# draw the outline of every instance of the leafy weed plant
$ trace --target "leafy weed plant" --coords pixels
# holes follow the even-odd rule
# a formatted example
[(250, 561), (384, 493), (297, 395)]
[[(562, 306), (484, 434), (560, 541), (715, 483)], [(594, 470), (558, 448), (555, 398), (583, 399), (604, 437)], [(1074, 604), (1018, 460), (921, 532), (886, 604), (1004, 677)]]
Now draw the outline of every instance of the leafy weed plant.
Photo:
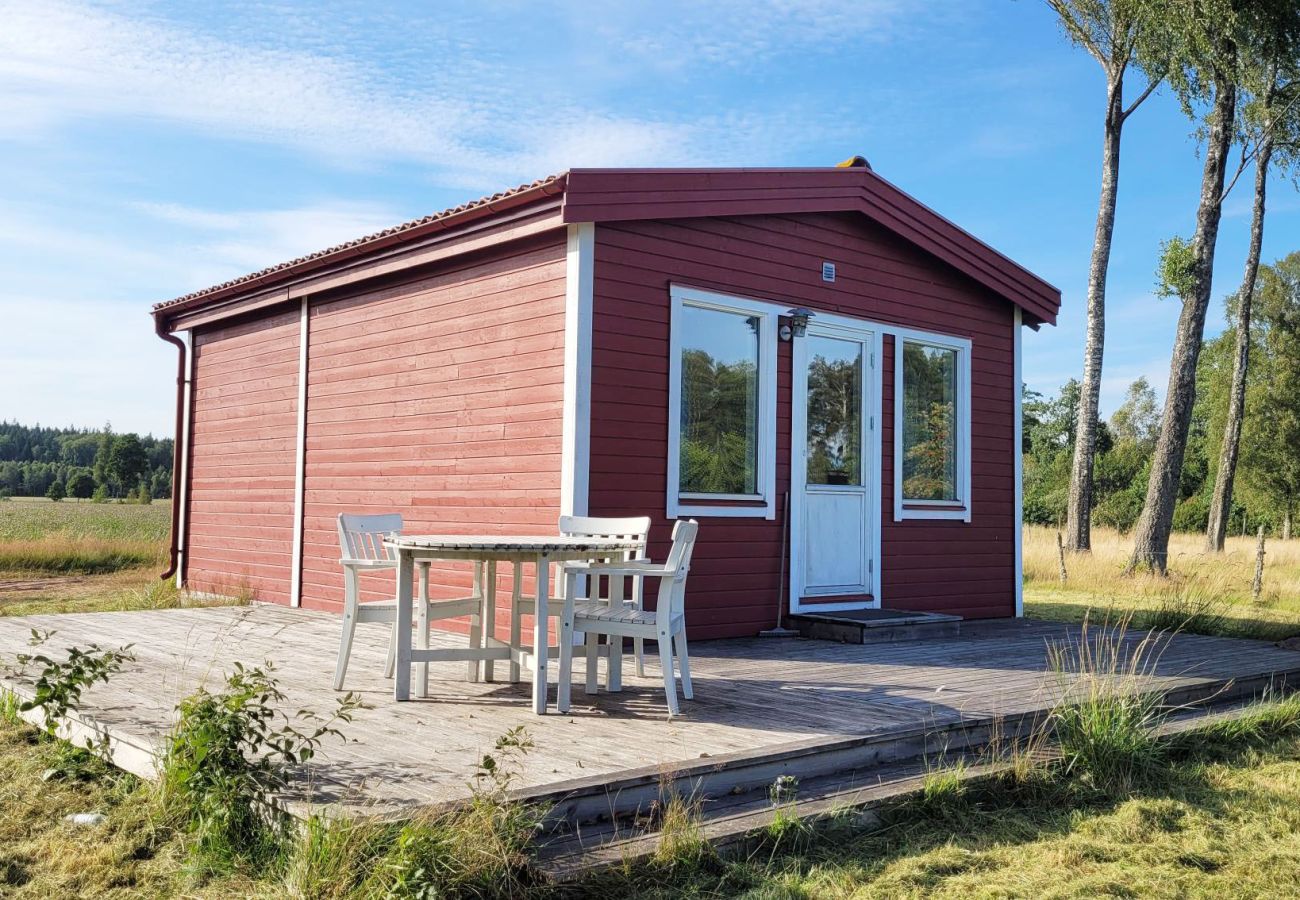
[(273, 666), (247, 667), (237, 663), (217, 694), (201, 689), (180, 703), (178, 722), (167, 740), (161, 771), (160, 788), (165, 813), (192, 840), (191, 857), (199, 875), (243, 869), (262, 871), (278, 858), (292, 832), (290, 820), (277, 797), (295, 769), (311, 760), (327, 738), (344, 739), (339, 725), (350, 721), (361, 703), (351, 692), (340, 699), (333, 714), (324, 719), (305, 709), (291, 717), (277, 711), (286, 699), (271, 674)]

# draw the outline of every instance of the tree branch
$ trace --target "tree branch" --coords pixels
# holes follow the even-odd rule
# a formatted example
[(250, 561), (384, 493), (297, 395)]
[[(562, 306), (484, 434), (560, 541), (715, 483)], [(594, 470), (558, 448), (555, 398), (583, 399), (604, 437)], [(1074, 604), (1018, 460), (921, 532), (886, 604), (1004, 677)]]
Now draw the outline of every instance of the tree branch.
[(1147, 84), (1145, 88), (1139, 95), (1121, 114), (1120, 118), (1121, 122), (1125, 121), (1143, 102), (1149, 98), (1163, 81), (1167, 73), (1162, 71), (1158, 77), (1149, 76)]

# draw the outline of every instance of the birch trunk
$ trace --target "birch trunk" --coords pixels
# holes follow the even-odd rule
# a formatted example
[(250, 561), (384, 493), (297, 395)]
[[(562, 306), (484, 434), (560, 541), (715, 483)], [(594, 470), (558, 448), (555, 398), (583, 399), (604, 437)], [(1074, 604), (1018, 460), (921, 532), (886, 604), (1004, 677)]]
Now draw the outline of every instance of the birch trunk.
[(1237, 313), (1234, 369), (1227, 418), (1207, 529), (1207, 551), (1223, 552), (1231, 506), (1243, 422), (1249, 357), (1252, 304), (1261, 255), (1268, 170), (1273, 150), (1273, 137), (1267, 129), (1260, 143), (1257, 159), (1250, 242)]
[(1196, 392), (1195, 375), (1202, 344), (1205, 319), (1211, 297), (1213, 263), (1222, 208), (1227, 159), (1235, 131), (1236, 88), (1229, 75), (1215, 73), (1214, 97), (1192, 253), (1194, 261), (1188, 296), (1184, 297), (1172, 354), (1169, 380), (1159, 437), (1155, 449), (1143, 511), (1135, 529), (1135, 547), (1127, 570), (1144, 567), (1163, 574), (1167, 571), (1168, 545)]
[(1122, 75), (1107, 74), (1107, 106), (1104, 125), (1102, 180), (1088, 284), (1086, 342), (1067, 510), (1066, 547), (1073, 551), (1090, 551), (1090, 522), (1093, 499), (1093, 481), (1105, 329), (1105, 291), (1115, 218), (1119, 173), (1121, 136), (1125, 116), (1122, 104)]

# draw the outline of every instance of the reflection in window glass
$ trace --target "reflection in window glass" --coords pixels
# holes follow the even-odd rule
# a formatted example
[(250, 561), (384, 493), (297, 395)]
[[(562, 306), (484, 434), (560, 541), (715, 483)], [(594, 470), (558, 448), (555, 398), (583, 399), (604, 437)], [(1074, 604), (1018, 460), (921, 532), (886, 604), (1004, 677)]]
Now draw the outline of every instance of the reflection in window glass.
[(687, 493), (734, 494), (754, 495), (758, 493), (758, 406), (760, 317), (683, 305), (680, 318), (681, 354), (680, 492)]
[(956, 469), (957, 463), (957, 350), (909, 342), (903, 342), (903, 496), (905, 500), (958, 501)]
[(807, 339), (808, 365), (807, 442), (807, 483), (821, 485), (861, 485), (862, 380), (861, 347), (860, 343), (811, 335)]

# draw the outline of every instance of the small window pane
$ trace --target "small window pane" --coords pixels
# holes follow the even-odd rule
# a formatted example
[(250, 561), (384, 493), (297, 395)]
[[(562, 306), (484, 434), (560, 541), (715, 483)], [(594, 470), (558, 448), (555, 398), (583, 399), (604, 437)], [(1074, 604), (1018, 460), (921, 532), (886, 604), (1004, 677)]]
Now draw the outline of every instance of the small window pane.
[(903, 342), (903, 496), (905, 500), (958, 501), (956, 470), (957, 466), (957, 351), (940, 347)]
[(759, 317), (683, 305), (680, 316), (682, 356), (681, 360), (680, 491), (686, 493), (735, 494), (754, 495), (758, 494), (758, 447)]
[(862, 378), (861, 345), (856, 342), (814, 336), (806, 338), (809, 358), (808, 369), (807, 438), (808, 444), (807, 483), (819, 485), (861, 485)]

